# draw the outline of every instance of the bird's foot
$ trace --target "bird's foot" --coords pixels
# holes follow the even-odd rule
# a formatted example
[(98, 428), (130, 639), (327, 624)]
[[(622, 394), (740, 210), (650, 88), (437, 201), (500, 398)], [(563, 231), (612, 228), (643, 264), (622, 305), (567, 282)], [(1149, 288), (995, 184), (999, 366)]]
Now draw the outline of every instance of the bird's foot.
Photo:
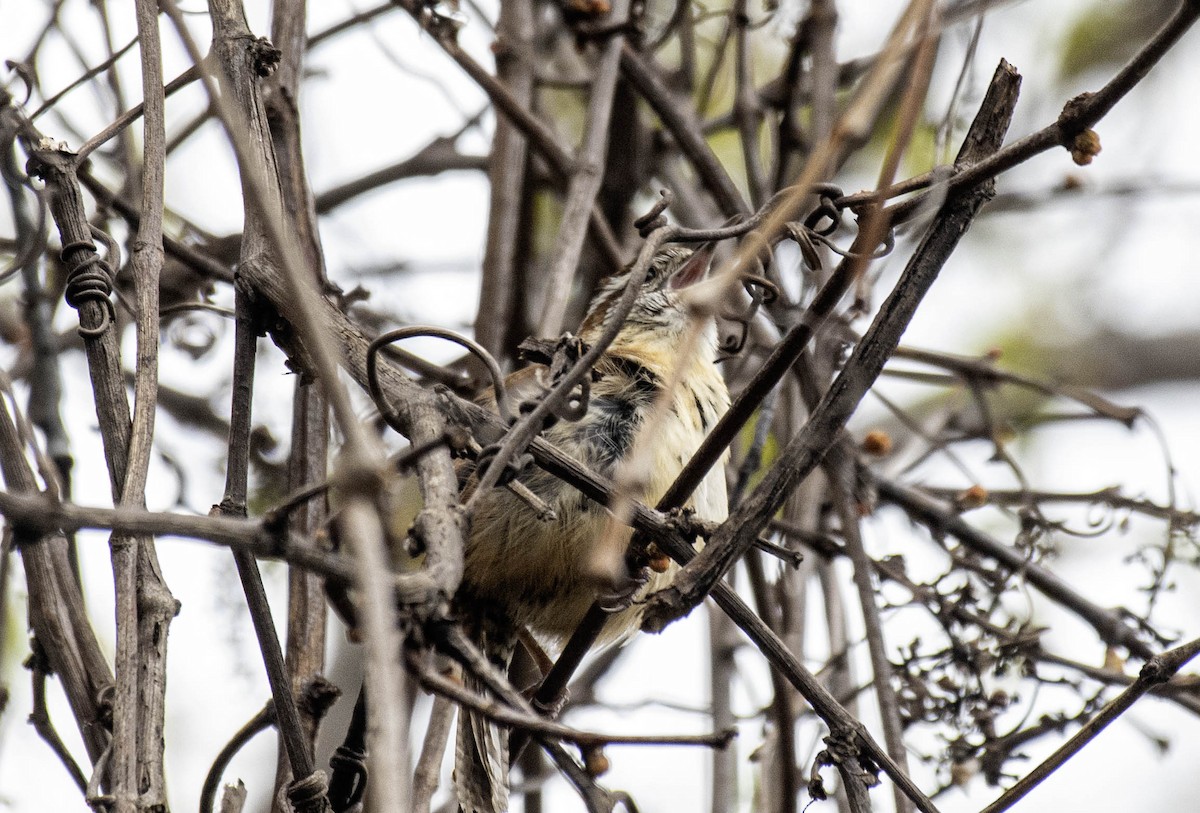
[(635, 602), (640, 592), (650, 580), (650, 571), (646, 568), (641, 568), (630, 574), (622, 583), (603, 593), (597, 597), (597, 605), (607, 613), (617, 613), (629, 609)]
[(543, 703), (536, 695), (537, 686), (533, 686), (529, 691), (527, 698), (535, 710), (541, 715), (550, 719), (557, 719), (570, 698), (570, 690), (564, 687), (552, 700)]

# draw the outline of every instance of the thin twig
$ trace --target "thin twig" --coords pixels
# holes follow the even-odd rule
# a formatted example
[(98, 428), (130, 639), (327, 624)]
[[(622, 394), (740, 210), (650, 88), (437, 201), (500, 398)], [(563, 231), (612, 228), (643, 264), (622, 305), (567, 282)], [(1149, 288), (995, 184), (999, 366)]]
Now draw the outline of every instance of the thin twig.
[(237, 753), (256, 736), (274, 725), (275, 721), (274, 703), (268, 702), (265, 706), (239, 729), (216, 756), (202, 786), (199, 804), (200, 813), (213, 813), (213, 807), (223, 773)]
[[(854, 580), (860, 604), (874, 679), (873, 683), (882, 723), (884, 739), (891, 757), (904, 769), (908, 769), (907, 755), (893, 677), (893, 671), (889, 660), (880, 611), (872, 561), (868, 556), (862, 539), (858, 507), (853, 497), (853, 480), (855, 469), (847, 444), (840, 443), (830, 452), (826, 465), (847, 551), (854, 566)], [(910, 809), (908, 801), (897, 789), (896, 806), (901, 811)]]
[(1100, 734), (1104, 729), (1132, 706), (1135, 702), (1152, 689), (1167, 682), (1185, 665), (1200, 653), (1200, 638), (1152, 657), (1143, 667), (1136, 681), (1109, 703), (1078, 732), (1032, 771), (1010, 788), (995, 801), (983, 809), (982, 813), (1001, 813), (1014, 805)]
[[(270, 686), (275, 718), (293, 777), (307, 779), (314, 771), (314, 761), (307, 745), (271, 610), (257, 563), (252, 555), (242, 550), (233, 550), (234, 558)], [(220, 505), (214, 507), (214, 512), (224, 516), (245, 517), (247, 509), (252, 400), (257, 344), (258, 325), (249, 296), (239, 288), (235, 301), (236, 319), (230, 430), (228, 443), (225, 492)]]
[(343, 204), (386, 185), (406, 179), (432, 177), (447, 171), (482, 170), (487, 168), (487, 159), (481, 156), (464, 154), (457, 150), (454, 137), (437, 136), (411, 156), (396, 163), (331, 188), (316, 196), (315, 209), (318, 214), (327, 214)]
[[(503, 358), (522, 312), (518, 309), (522, 242), (520, 232), (525, 213), (524, 194), (529, 164), (529, 145), (523, 132), (507, 117), (500, 117), (496, 123), (487, 167), (490, 193), (488, 222), (480, 281), (480, 302), (475, 321), (475, 337), (496, 358)], [(534, 9), (532, 0), (510, 0), (501, 4), (497, 26), (498, 48), (496, 59), (497, 77), (522, 109), (531, 109), (534, 96)]]
[(33, 651), (24, 664), (30, 672), (32, 688), (32, 707), (27, 720), (37, 733), (57, 757), (82, 793), (86, 792), (87, 780), (79, 766), (57, 732), (50, 717), (46, 699), (46, 680), (49, 663), (41, 643), (36, 638), (31, 642)]
[[(1136, 513), (1170, 522), (1182, 527), (1200, 527), (1200, 512), (1163, 505), (1148, 499), (1128, 496), (1122, 493), (1119, 487), (1113, 486), (1090, 491), (1073, 492), (1036, 489), (986, 489), (984, 494), (979, 495), (988, 504), (1007, 506), (1017, 506), (1030, 504), (1067, 503), (1101, 504), (1115, 509)], [(954, 501), (962, 495), (964, 489), (929, 485), (922, 485), (921, 490), (941, 500)]]
[(44, 534), (62, 530), (101, 529), (133, 536), (146, 535), (189, 538), (249, 551), (257, 557), (286, 559), (290, 564), (320, 573), (329, 578), (348, 583), (353, 581), (352, 565), (343, 557), (313, 547), (309, 539), (280, 537), (275, 528), (262, 521), (155, 512), (133, 507), (108, 508), (86, 507), (59, 502), (37, 493), (24, 494), (12, 491), (0, 491), (0, 513), (25, 533)]
[[(582, 142), (576, 156), (569, 182), (556, 244), (551, 254), (549, 269), (543, 289), (543, 308), (538, 322), (539, 336), (556, 336), (561, 332), (569, 298), (570, 284), (582, 252), (585, 227), (590, 214), (596, 207), (596, 199), (604, 176), (603, 165), (608, 146), (608, 137), (621, 55), (626, 36), (619, 32), (609, 37), (604, 43), (593, 74)], [(615, 0), (611, 12), (614, 20), (623, 20), (630, 14), (630, 0)]]
[[(162, 57), (158, 23), (158, 5), (152, 0), (138, 0), (136, 6), (144, 103), (141, 207), (142, 214), (130, 256), (137, 304), (135, 320), (137, 345), (132, 422), (129, 429), (128, 456), (119, 497), (122, 505), (144, 506), (150, 459), (153, 453), (155, 420), (157, 408), (160, 279), (164, 263), (163, 224), (165, 173), (165, 90), (162, 84)], [(165, 742), (162, 735), (166, 713), (166, 668), (169, 624), (180, 608), (163, 579), (152, 538), (137, 539), (137, 646), (139, 693), (137, 700), (137, 782), (128, 789), (142, 803), (166, 804), (166, 779), (163, 761)]]
[(580, 730), (548, 720), (543, 717), (513, 709), (472, 692), (458, 682), (439, 674), (423, 664), (414, 663), (410, 659), (410, 665), (419, 681), (426, 689), (451, 699), (461, 707), (466, 707), (496, 722), (511, 728), (522, 729), (537, 735), (567, 741), (582, 747), (592, 747), (608, 745), (678, 745), (717, 748), (727, 747), (737, 733), (734, 728), (710, 734), (690, 735), (627, 735), (605, 734)]
[[(82, 145), (77, 153), (79, 165), (83, 163), (92, 152), (122, 132), (142, 115), (145, 108), (145, 102), (136, 105), (120, 115), (112, 122)], [(158, 95), (165, 98), (199, 78), (200, 71), (194, 64), (164, 86), (160, 85), (161, 91)]]
[(429, 813), (433, 796), (438, 788), (443, 757), (454, 722), (456, 706), (442, 695), (436, 695), (433, 700), (429, 723), (426, 728), (422, 746), (414, 774), (412, 807), (413, 813)]
[(43, 114), (55, 106), (63, 97), (102, 73), (114, 66), (116, 62), (133, 48), (139, 42), (136, 36), (125, 45), (111, 54), (108, 58), (94, 67), (86, 71), (75, 80), (58, 92), (44, 101), (40, 107), (29, 115), (30, 121), (35, 121)]
[[(1200, 17), (1200, 5), (1190, 0), (1184, 0), (1170, 19), (1132, 59), (1107, 83), (1098, 91), (1082, 94), (1067, 102), (1057, 120), (1038, 131), (1017, 141), (974, 165), (958, 170), (947, 180), (905, 202), (889, 207), (894, 223), (902, 223), (921, 211), (931, 196), (948, 198), (962, 194), (991, 178), (1028, 160), (1034, 156), (1058, 146), (1070, 149), (1074, 140), (1080, 133), (1096, 124), (1131, 90), (1135, 87)], [(937, 176), (936, 170), (926, 176), (932, 178)], [(841, 204), (853, 206), (847, 199)]]

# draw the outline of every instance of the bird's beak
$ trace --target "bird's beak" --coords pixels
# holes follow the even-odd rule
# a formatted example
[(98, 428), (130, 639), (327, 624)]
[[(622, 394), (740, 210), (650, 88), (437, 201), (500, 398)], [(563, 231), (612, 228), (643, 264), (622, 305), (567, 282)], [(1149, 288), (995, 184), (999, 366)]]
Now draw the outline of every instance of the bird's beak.
[(671, 277), (668, 284), (671, 289), (683, 289), (699, 281), (705, 277), (708, 268), (714, 252), (715, 243), (707, 243), (695, 250), (689, 259)]

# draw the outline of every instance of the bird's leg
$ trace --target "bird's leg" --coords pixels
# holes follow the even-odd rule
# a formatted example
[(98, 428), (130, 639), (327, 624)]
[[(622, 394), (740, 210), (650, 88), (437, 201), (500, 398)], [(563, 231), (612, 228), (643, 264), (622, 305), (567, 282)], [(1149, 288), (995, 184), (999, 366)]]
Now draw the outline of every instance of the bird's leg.
[(521, 691), (523, 695), (541, 715), (553, 719), (557, 718), (569, 699), (569, 691), (565, 688), (549, 703), (541, 703), (536, 696), (542, 681), (555, 664), (548, 654), (527, 628), (522, 627), (518, 634), (518, 638), (533, 662), (540, 674), (539, 678), (526, 688)]
[(539, 681), (548, 673), (553, 666), (553, 660), (526, 627), (522, 626), (518, 633), (518, 639), (532, 658), (540, 674)]
[[(672, 560), (651, 541), (631, 549), (627, 557), (629, 574), (626, 580), (598, 597), (597, 602), (606, 612), (613, 613), (624, 611), (636, 603), (640, 591), (649, 581), (652, 573), (665, 573), (672, 565)], [(671, 522), (684, 537), (694, 540), (703, 536), (703, 523), (698, 521), (692, 508), (682, 508), (669, 511)]]

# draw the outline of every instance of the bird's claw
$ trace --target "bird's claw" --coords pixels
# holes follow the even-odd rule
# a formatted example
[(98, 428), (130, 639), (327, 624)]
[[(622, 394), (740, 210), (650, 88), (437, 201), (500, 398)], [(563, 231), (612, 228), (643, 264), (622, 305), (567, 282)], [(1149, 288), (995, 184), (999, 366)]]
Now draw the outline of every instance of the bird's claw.
[(634, 603), (640, 591), (649, 582), (650, 576), (648, 568), (642, 568), (629, 575), (623, 583), (612, 590), (597, 597), (597, 605), (607, 613), (617, 613), (629, 609)]
[(535, 710), (541, 715), (550, 719), (557, 719), (570, 698), (570, 694), (569, 689), (565, 688), (554, 698), (548, 702), (541, 702), (533, 693), (528, 699)]

